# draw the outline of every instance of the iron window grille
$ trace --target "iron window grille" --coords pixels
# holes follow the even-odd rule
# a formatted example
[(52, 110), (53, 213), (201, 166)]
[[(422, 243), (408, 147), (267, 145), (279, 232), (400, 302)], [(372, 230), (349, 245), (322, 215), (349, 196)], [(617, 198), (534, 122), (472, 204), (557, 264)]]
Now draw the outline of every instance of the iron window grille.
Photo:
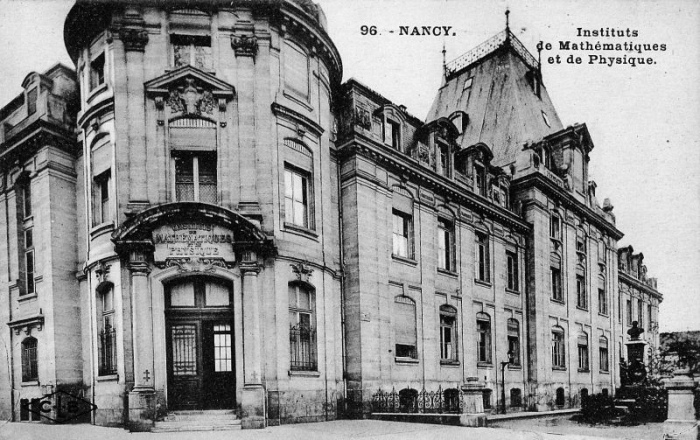
[(99, 362), (99, 368), (98, 373), (100, 376), (116, 374), (117, 370), (116, 353), (116, 332), (114, 328), (106, 328), (100, 333)]
[(38, 380), (38, 368), (37, 345), (37, 340), (32, 337), (28, 337), (22, 343), (22, 381), (25, 382), (34, 381)]
[(291, 369), (297, 371), (317, 371), (316, 337), (316, 329), (300, 324), (290, 326), (290, 349)]

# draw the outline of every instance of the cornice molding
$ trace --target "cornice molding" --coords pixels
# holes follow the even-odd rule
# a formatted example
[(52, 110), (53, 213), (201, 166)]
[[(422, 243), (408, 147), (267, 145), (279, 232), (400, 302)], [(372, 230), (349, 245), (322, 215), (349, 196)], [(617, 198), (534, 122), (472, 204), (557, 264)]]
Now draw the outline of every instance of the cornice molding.
[(338, 147), (339, 157), (344, 158), (356, 154), (367, 158), (373, 161), (385, 164), (394, 169), (400, 175), (418, 182), (418, 183), (451, 200), (484, 214), (489, 217), (514, 228), (521, 232), (527, 232), (531, 230), (531, 226), (517, 215), (501, 207), (491, 205), (486, 199), (480, 201), (481, 197), (457, 186), (454, 182), (422, 166), (414, 159), (396, 151), (387, 149), (382, 146), (376, 146), (374, 141), (356, 132), (342, 146)]

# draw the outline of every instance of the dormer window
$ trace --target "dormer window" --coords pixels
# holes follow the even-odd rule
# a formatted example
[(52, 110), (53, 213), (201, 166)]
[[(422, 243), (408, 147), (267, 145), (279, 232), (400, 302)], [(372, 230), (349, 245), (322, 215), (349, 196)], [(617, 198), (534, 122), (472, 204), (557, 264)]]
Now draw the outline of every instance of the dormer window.
[(385, 143), (391, 145), (391, 147), (395, 149), (400, 150), (400, 143), (401, 127), (399, 123), (390, 119), (386, 119), (384, 126), (384, 133)]
[(32, 114), (36, 113), (37, 107), (37, 88), (35, 87), (27, 92), (27, 112), (28, 116), (32, 115)]
[(474, 164), (474, 169), (475, 177), (474, 175), (475, 188), (476, 192), (480, 195), (484, 196), (486, 192), (486, 179), (484, 166), (478, 163)]
[(103, 51), (102, 53), (91, 61), (90, 66), (90, 90), (94, 90), (105, 83), (105, 55)]
[(439, 167), (438, 172), (442, 175), (446, 177), (450, 177), (450, 165), (449, 146), (443, 142), (437, 142), (437, 151), (439, 159), (438, 163)]
[(169, 36), (173, 52), (173, 66), (177, 68), (188, 65), (195, 67), (202, 70), (212, 70), (212, 61), (211, 38), (208, 36), (184, 35), (173, 34)]

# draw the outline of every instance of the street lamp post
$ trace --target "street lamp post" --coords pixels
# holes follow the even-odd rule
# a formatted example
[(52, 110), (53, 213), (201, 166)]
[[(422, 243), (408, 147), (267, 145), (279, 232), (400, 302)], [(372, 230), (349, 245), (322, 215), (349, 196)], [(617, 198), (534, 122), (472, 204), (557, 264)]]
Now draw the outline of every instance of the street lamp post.
[(509, 360), (501, 362), (502, 376), (501, 402), (502, 408), (502, 414), (506, 414), (505, 391), (505, 367), (510, 364), (514, 363), (514, 354), (510, 349), (507, 354)]

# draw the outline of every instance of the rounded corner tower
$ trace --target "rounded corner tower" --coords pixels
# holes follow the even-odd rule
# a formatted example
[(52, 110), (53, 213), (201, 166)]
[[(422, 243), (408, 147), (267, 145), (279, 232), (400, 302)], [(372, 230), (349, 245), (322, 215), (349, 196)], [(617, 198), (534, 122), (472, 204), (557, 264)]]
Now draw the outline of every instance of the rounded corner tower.
[(239, 415), (243, 428), (263, 427), (269, 424), (333, 419), (343, 382), (341, 324), (334, 313), (341, 308), (341, 277), (335, 147), (336, 122), (331, 102), (340, 86), (342, 64), (337, 50), (327, 34), (325, 16), (319, 6), (309, 0), (209, 1), (149, 1), (76, 2), (65, 21), (65, 44), (76, 66), (80, 92), (80, 110), (77, 123), (83, 148), (78, 167), (79, 257), (84, 276), (79, 277), (86, 385), (96, 409), (93, 423), (147, 430), (172, 411), (216, 409)]

